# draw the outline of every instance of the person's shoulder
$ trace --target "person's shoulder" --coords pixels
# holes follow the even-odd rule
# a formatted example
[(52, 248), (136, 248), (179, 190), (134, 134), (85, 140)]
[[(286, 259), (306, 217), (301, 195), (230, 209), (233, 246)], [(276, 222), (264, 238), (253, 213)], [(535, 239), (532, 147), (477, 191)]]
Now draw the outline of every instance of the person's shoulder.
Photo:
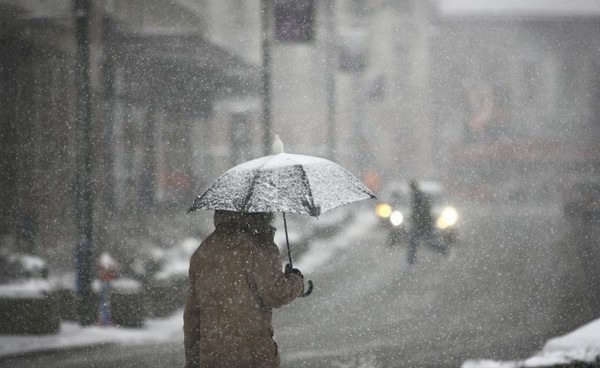
[(268, 237), (252, 235), (248, 234), (247, 240), (246, 244), (248, 249), (259, 252), (264, 253), (269, 253), (278, 252), (278, 248), (273, 239)]
[(204, 242), (201, 242), (196, 248), (192, 254), (190, 258), (190, 262), (192, 263), (201, 256), (200, 255), (200, 254), (202, 250)]
[(214, 243), (216, 238), (217, 238), (216, 233), (217, 232), (212, 232), (214, 233), (209, 234), (205, 239), (200, 242), (192, 254), (191, 258), (193, 259), (199, 257), (203, 250), (210, 244)]

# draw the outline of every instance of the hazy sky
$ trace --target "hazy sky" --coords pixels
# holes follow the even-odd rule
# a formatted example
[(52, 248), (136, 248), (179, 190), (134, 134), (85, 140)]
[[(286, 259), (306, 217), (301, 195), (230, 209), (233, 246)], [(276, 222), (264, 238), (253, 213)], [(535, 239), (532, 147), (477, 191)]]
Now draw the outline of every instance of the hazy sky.
[(493, 0), (439, 0), (439, 12), (449, 15), (468, 15), (477, 14), (488, 15), (492, 14), (505, 15), (525, 15), (529, 16), (536, 15), (542, 16), (573, 15), (583, 16), (590, 15), (596, 16), (600, 15), (600, 0)]

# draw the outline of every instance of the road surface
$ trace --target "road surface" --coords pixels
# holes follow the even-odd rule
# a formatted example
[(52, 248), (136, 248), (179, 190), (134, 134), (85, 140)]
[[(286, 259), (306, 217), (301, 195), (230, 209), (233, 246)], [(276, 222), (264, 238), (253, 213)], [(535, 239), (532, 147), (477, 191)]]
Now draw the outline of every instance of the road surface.
[[(357, 209), (357, 214), (344, 231), (328, 240), (315, 243), (315, 247), (337, 244), (326, 257), (323, 266), (314, 268), (319, 259), (299, 258), (295, 265), (307, 268), (306, 276), (316, 282), (313, 294), (275, 312), (274, 325), (284, 367), (459, 367), (464, 360), (479, 358), (510, 360), (527, 357), (540, 348), (547, 339), (570, 330), (598, 316), (590, 295), (589, 258), (582, 256), (580, 247), (585, 238), (580, 227), (574, 235), (558, 208), (550, 206), (465, 205), (460, 209), (462, 217), (460, 242), (448, 259), (421, 246), (418, 251), (417, 264), (410, 269), (404, 267), (405, 249), (386, 247), (385, 236), (374, 225), (373, 219)], [(15, 367), (183, 367), (183, 354), (181, 342), (169, 344), (130, 347), (108, 346), (0, 361), (0, 365)]]
[(418, 250), (417, 265), (407, 273), (404, 268), (405, 249), (386, 248), (384, 235), (371, 233), (355, 240), (354, 244), (330, 262), (326, 270), (314, 275), (317, 287), (314, 295), (291, 305), (276, 317), (276, 329), (285, 367), (459, 367), (464, 360), (476, 358), (505, 359), (525, 358), (541, 347), (548, 338), (561, 334), (598, 316), (588, 292), (581, 254), (558, 207), (548, 206), (520, 206), (472, 205), (461, 209), (463, 216), (460, 243), (449, 259), (422, 247)]

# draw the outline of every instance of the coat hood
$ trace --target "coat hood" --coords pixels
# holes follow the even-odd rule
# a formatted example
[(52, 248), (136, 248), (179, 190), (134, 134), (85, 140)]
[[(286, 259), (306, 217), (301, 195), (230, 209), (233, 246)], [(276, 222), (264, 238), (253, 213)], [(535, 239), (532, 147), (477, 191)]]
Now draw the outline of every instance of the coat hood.
[(245, 213), (232, 211), (216, 210), (214, 217), (214, 224), (217, 229), (228, 228), (251, 232), (252, 233), (272, 232), (275, 230), (271, 225), (274, 217), (272, 213)]

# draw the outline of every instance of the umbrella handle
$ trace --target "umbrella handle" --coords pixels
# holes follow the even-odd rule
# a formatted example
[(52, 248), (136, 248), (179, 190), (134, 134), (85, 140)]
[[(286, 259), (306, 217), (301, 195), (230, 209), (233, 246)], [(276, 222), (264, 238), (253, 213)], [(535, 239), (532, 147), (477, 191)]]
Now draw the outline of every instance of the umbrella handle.
[[(284, 227), (285, 231), (287, 250), (288, 253), (289, 267), (291, 269), (293, 268), (292, 259), (290, 248), (288, 235), (287, 222), (285, 212), (283, 212)], [(308, 286), (309, 284), (308, 290), (300, 295), (302, 297), (306, 297), (312, 293), (313, 288), (313, 284), (312, 280), (308, 280)]]
[(290, 268), (293, 268), (292, 259), (289, 242), (287, 224), (285, 212), (283, 212), (284, 227), (285, 231), (286, 241), (288, 255), (289, 265), (290, 263)]
[(309, 287), (307, 291), (302, 294), (301, 293), (301, 297), (306, 297), (312, 293), (313, 288), (313, 284), (312, 280), (308, 280), (308, 283)]

